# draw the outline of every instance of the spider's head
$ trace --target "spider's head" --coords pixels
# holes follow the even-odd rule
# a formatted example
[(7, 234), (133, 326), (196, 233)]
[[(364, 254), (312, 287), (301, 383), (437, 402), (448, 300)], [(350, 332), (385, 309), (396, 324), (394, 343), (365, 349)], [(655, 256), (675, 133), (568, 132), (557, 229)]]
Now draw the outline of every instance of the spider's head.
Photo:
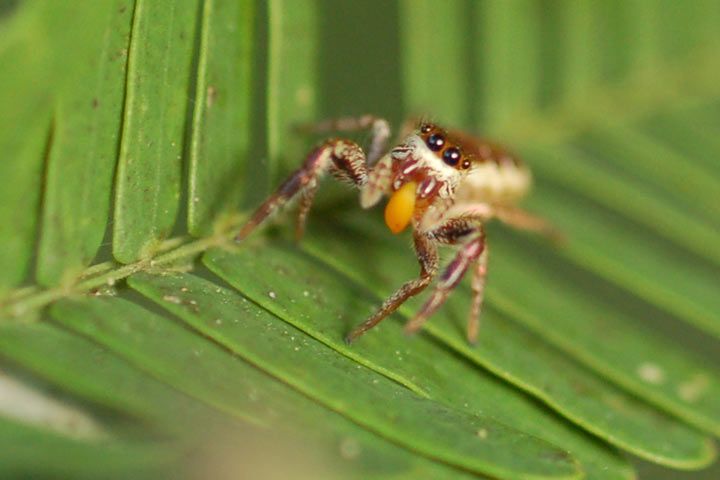
[(464, 151), (459, 139), (438, 126), (428, 123), (422, 123), (402, 144), (393, 150), (393, 173), (391, 187), (393, 192), (385, 211), (385, 221), (392, 232), (399, 233), (408, 225), (418, 207), (424, 208), (433, 203), (436, 198), (451, 199), (459, 182), (468, 172), (473, 164), (473, 153)]
[(468, 170), (472, 164), (472, 154), (468, 152), (464, 152), (459, 138), (455, 135), (449, 133), (436, 125), (428, 123), (422, 123), (414, 134), (414, 142), (416, 145), (416, 153), (424, 158), (427, 166), (433, 169), (437, 173), (441, 175), (455, 174), (460, 175)]

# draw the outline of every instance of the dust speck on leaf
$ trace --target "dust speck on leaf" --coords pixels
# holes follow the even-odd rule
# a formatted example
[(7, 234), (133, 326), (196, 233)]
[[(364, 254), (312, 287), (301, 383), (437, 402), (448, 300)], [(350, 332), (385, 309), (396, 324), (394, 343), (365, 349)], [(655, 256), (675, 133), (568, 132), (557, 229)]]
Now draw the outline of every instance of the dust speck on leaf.
[(709, 378), (705, 374), (700, 373), (696, 374), (688, 380), (679, 384), (677, 390), (678, 395), (685, 401), (690, 402), (695, 402), (704, 394), (710, 382)]
[(296, 90), (295, 95), (297, 104), (302, 107), (306, 107), (310, 105), (313, 99), (313, 90), (308, 86), (301, 86)]
[(648, 383), (655, 384), (660, 384), (664, 382), (665, 378), (665, 374), (661, 367), (653, 363), (647, 362), (642, 364), (638, 367), (637, 372), (638, 376), (644, 381)]
[(486, 429), (484, 428), (480, 428), (476, 433), (477, 436), (481, 439), (487, 439), (488, 435), (488, 433)]
[(174, 295), (165, 295), (164, 297), (163, 295), (163, 300), (173, 303), (177, 304), (181, 304), (181, 302), (182, 302), (180, 298)]
[(273, 291), (269, 291), (271, 292), (268, 292), (268, 296), (272, 299), (276, 299), (277, 298), (277, 294)]
[(339, 448), (342, 458), (349, 460), (355, 459), (359, 456), (361, 452), (361, 448), (358, 442), (354, 439), (348, 437), (341, 440)]

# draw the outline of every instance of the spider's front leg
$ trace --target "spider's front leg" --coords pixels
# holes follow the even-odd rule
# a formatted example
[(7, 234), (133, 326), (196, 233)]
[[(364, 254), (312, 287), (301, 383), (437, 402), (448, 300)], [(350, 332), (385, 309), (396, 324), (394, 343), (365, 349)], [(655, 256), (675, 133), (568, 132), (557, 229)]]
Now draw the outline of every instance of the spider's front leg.
[(368, 182), (368, 171), (365, 155), (360, 146), (350, 140), (338, 139), (332, 139), (325, 142), (313, 150), (307, 157), (303, 165), (288, 177), (282, 185), (257, 209), (235, 237), (235, 241), (240, 242), (249, 235), (271, 215), (299, 194), (301, 198), (297, 221), (296, 236), (301, 237), (304, 231), (304, 225), (321, 177), (328, 171), (341, 180), (349, 181), (356, 186), (361, 188)]
[(351, 343), (396, 310), (397, 308), (409, 298), (423, 291), (430, 283), (436, 274), (438, 269), (439, 263), (437, 248), (434, 241), (426, 235), (416, 230), (413, 235), (415, 251), (420, 265), (420, 274), (418, 278), (407, 282), (398, 289), (394, 294), (390, 296), (374, 314), (363, 323), (359, 325), (348, 334), (346, 338), (346, 343)]
[(405, 326), (406, 333), (415, 333), (440, 306), (444, 303), (451, 292), (461, 280), (470, 266), (475, 262), (475, 266), (472, 283), (473, 297), (467, 328), (468, 341), (475, 344), (479, 329), (479, 317), (484, 294), (485, 281), (487, 270), (488, 252), (483, 224), (481, 220), (470, 217), (456, 217), (448, 220), (438, 227), (426, 233), (428, 237), (439, 243), (452, 244), (464, 242), (453, 259), (440, 277), (432, 294), (416, 315)]
[(365, 130), (370, 130), (371, 134), (371, 138), (367, 156), (367, 164), (371, 166), (378, 160), (387, 149), (387, 144), (391, 134), (391, 130), (388, 121), (380, 117), (372, 115), (364, 115), (357, 117), (341, 117), (298, 126), (299, 131), (305, 133), (348, 132), (355, 132)]

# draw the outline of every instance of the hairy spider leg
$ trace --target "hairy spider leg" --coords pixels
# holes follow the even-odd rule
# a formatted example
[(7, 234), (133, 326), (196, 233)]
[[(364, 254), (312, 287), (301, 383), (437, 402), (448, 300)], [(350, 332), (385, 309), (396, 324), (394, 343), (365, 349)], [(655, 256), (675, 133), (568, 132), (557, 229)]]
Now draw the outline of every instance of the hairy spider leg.
[(492, 219), (497, 219), (507, 225), (517, 229), (537, 233), (557, 243), (563, 243), (565, 238), (558, 228), (546, 220), (516, 206), (512, 205), (499, 205), (479, 202), (455, 206), (451, 208), (449, 214), (454, 217), (459, 216), (471, 216), (475, 218), (481, 218), (485, 221)]
[(351, 343), (392, 313), (409, 298), (423, 291), (430, 283), (438, 271), (439, 263), (437, 248), (434, 241), (425, 234), (417, 231), (413, 232), (414, 245), (420, 268), (420, 274), (418, 278), (409, 281), (404, 284), (383, 303), (376, 313), (354, 329), (347, 335), (346, 342)]
[(300, 210), (296, 230), (296, 235), (302, 236), (305, 221), (321, 177), (328, 171), (336, 178), (350, 182), (361, 189), (368, 182), (368, 173), (365, 155), (360, 146), (350, 140), (332, 139), (325, 142), (313, 150), (307, 157), (303, 165), (286, 179), (281, 185), (253, 214), (243, 226), (234, 240), (238, 242), (246, 238), (271, 215), (292, 199), (299, 193), (301, 194)]
[(489, 250), (487, 242), (483, 251), (476, 263), (471, 284), (473, 295), (470, 311), (467, 324), (467, 338), (469, 342), (473, 344), (477, 342), (480, 323), (480, 315), (484, 296), (484, 292), (486, 280), (489, 254)]
[(308, 183), (308, 185), (301, 191), (300, 195), (299, 206), (296, 219), (295, 239), (299, 242), (304, 236), (307, 218), (319, 186), (319, 184), (316, 178)]
[[(476, 272), (476, 276), (481, 276), (476, 283), (479, 287), (475, 292), (475, 296), (468, 326), (468, 340), (473, 340), (470, 336), (471, 329), (476, 330), (473, 334), (476, 339), (479, 322), (479, 314), (483, 291), (484, 281), (487, 270), (487, 256), (483, 259), (486, 242), (483, 224), (480, 220), (465, 217), (455, 218), (446, 221), (443, 225), (425, 234), (439, 243), (455, 244), (465, 239), (464, 243), (438, 280), (435, 289), (430, 297), (418, 312), (405, 326), (406, 333), (415, 333), (446, 300), (451, 292), (461, 280), (472, 263), (478, 261), (480, 266)], [(477, 303), (477, 313), (473, 312)]]
[(367, 155), (367, 164), (371, 166), (387, 151), (388, 145), (388, 141), (391, 135), (391, 130), (388, 121), (382, 118), (370, 114), (357, 117), (343, 117), (325, 120), (314, 123), (303, 124), (297, 127), (299, 132), (306, 133), (349, 132), (353, 132), (370, 129), (371, 133), (371, 140)]

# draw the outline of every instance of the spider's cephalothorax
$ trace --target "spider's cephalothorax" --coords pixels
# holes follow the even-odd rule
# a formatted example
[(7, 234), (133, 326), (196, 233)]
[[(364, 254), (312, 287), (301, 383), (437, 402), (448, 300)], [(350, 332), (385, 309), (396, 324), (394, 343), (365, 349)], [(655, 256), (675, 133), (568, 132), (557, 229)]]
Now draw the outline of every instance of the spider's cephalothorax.
[(350, 333), (346, 339), (351, 342), (392, 313), (407, 299), (419, 293), (429, 285), (439, 270), (438, 245), (457, 245), (457, 253), (438, 279), (434, 292), (413, 319), (406, 324), (406, 331), (414, 332), (440, 307), (468, 269), (473, 268), (472, 288), (474, 293), (469, 317), (467, 335), (471, 342), (476, 341), (487, 267), (488, 252), (483, 224), (491, 218), (497, 218), (516, 227), (550, 233), (548, 224), (517, 208), (514, 204), (528, 191), (531, 181), (529, 172), (517, 158), (496, 146), (459, 132), (449, 132), (429, 123), (422, 123), (412, 130), (408, 128), (400, 143), (386, 152), (390, 130), (386, 120), (367, 115), (359, 118), (346, 118), (324, 122), (309, 128), (315, 132), (372, 129), (373, 137), (367, 156), (356, 142), (343, 139), (328, 139), (309, 154), (303, 166), (292, 174), (255, 212), (236, 237), (237, 242), (243, 240), (272, 213), (293, 198), (300, 197), (296, 236), (302, 237), (305, 222), (321, 176), (328, 171), (339, 179), (349, 181), (361, 190), (361, 207), (370, 208), (386, 196), (390, 197), (385, 209), (385, 221), (391, 231), (397, 234), (412, 224), (414, 245), (420, 268), (420, 277), (407, 282), (388, 298), (374, 314)]

